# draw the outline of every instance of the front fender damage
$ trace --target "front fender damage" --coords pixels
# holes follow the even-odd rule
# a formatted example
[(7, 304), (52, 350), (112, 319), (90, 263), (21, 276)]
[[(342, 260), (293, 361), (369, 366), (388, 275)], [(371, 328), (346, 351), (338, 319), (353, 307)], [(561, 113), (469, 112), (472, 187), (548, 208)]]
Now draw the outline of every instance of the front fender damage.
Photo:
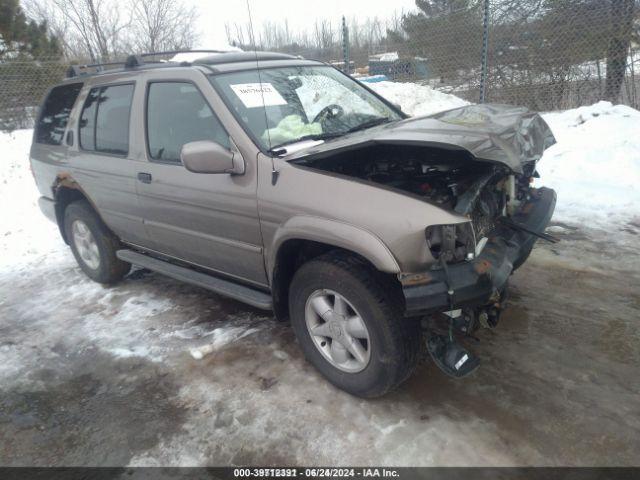
[[(427, 329), (426, 348), (435, 364), (448, 375), (458, 378), (468, 375), (478, 367), (479, 359), (455, 340), (454, 331), (469, 336), (476, 322), (484, 326), (494, 327), (504, 306), (508, 277), (527, 259), (537, 238), (544, 237), (544, 231), (553, 214), (556, 202), (556, 193), (553, 189), (541, 188), (531, 191), (530, 200), (522, 206), (508, 222), (498, 224), (480, 255), (470, 261), (449, 265), (443, 264), (441, 269), (408, 275), (400, 274), (406, 306), (406, 314), (410, 316), (444, 312), (449, 332), (439, 331), (433, 322)], [(514, 224), (523, 228), (513, 228)]]

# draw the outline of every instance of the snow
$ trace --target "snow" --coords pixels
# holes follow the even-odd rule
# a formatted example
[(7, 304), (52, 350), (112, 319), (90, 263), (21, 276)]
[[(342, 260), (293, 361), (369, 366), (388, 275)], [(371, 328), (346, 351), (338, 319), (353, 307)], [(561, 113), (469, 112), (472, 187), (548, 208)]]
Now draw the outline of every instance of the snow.
[(543, 115), (556, 137), (557, 144), (548, 149), (538, 164), (541, 179), (536, 183), (554, 188), (558, 194), (558, 203), (554, 219), (576, 223), (586, 222), (591, 226), (605, 228), (612, 224), (621, 224), (638, 219), (640, 213), (640, 112), (624, 105), (613, 105), (607, 101), (562, 112), (547, 113)]
[(392, 103), (400, 105), (405, 113), (412, 116), (418, 116), (431, 114), (450, 109), (468, 105), (468, 102), (453, 95), (443, 93), (426, 86), (414, 83), (402, 83), (387, 81), (372, 83), (366, 84), (372, 89)]
[(18, 130), (11, 133), (0, 133), (0, 205), (3, 205), (0, 226), (0, 273), (9, 269), (18, 268), (25, 262), (54, 253), (61, 242), (56, 225), (49, 221), (41, 214), (37, 204), (39, 195), (32, 175), (29, 168), (28, 157), (32, 134), (32, 130)]
[(380, 54), (372, 55), (369, 58), (370, 61), (387, 62), (391, 62), (396, 61), (399, 59), (399, 55), (397, 51), (395, 52), (389, 52)]
[(221, 327), (216, 329), (211, 332), (212, 342), (190, 350), (191, 356), (195, 359), (200, 360), (205, 356), (249, 335), (258, 332), (260, 328), (250, 328), (248, 329), (243, 326), (237, 327)]
[[(193, 51), (189, 52), (184, 52), (175, 54), (169, 61), (178, 62), (194, 62), (199, 59), (215, 54), (215, 52), (204, 52)], [(213, 47), (205, 47), (197, 50), (204, 50), (208, 49), (226, 53), (227, 52), (239, 52), (243, 51), (240, 48), (228, 45), (226, 44), (215, 48)]]
[[(3, 208), (0, 217), (0, 306), (9, 297), (25, 292), (19, 308), (12, 312), (18, 318), (37, 318), (36, 323), (53, 316), (61, 322), (52, 331), (48, 343), (53, 344), (60, 339), (75, 340), (81, 350), (94, 348), (97, 344), (101, 350), (117, 358), (144, 358), (152, 362), (163, 362), (172, 351), (188, 352), (209, 338), (215, 350), (219, 350), (239, 339), (256, 332), (255, 321), (241, 316), (229, 319), (223, 327), (209, 328), (198, 319), (175, 318), (175, 303), (169, 297), (153, 294), (153, 283), (164, 280), (155, 280), (143, 290), (131, 291), (130, 287), (125, 295), (90, 281), (79, 269), (68, 247), (61, 238), (57, 225), (50, 221), (41, 213), (37, 203), (39, 194), (29, 167), (28, 156), (33, 130), (20, 130), (10, 133), (0, 132), (0, 204)], [(26, 333), (25, 341), (15, 345), (3, 346), (0, 350), (3, 358), (10, 357), (11, 362), (0, 362), (0, 380), (24, 370), (33, 356), (36, 340), (31, 341)], [(33, 276), (45, 278), (53, 286), (45, 291), (30, 292)], [(68, 314), (79, 305), (86, 305), (87, 311), (78, 317)], [(158, 316), (169, 319), (167, 325), (158, 325)]]
[(289, 359), (289, 356), (285, 351), (281, 350), (274, 350), (273, 352), (273, 356), (282, 361), (285, 361)]

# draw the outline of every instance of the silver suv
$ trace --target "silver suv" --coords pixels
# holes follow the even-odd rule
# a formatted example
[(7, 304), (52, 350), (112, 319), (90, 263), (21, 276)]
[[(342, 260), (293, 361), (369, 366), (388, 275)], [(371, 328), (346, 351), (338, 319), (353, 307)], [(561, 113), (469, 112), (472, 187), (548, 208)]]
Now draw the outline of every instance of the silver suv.
[(100, 66), (72, 67), (66, 80), (50, 90), (42, 106), (30, 155), (43, 213), (58, 224), (81, 269), (94, 281), (110, 284), (122, 279), (134, 264), (274, 312), (277, 319), (289, 319), (306, 358), (333, 384), (357, 396), (372, 397), (384, 394), (408, 378), (423, 353), (448, 374), (459, 378), (472, 372), (480, 362), (463, 341), (479, 327), (495, 327), (503, 307), (508, 276), (525, 261), (538, 237), (554, 240), (543, 232), (554, 210), (555, 191), (531, 186), (540, 156), (555, 139), (539, 115), (518, 107), (475, 104), (426, 117), (409, 118), (399, 109), (357, 81), (326, 64), (275, 53), (207, 53), (194, 62), (155, 62), (148, 56), (130, 56), (121, 68), (103, 71)]

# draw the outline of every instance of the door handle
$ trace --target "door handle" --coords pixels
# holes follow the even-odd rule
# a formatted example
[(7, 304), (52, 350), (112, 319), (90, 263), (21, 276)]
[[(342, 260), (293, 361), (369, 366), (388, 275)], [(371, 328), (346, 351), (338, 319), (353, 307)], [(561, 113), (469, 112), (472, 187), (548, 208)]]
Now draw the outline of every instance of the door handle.
[(152, 175), (150, 173), (140, 172), (137, 175), (138, 180), (142, 182), (143, 183), (147, 183), (147, 184), (151, 183), (152, 179)]

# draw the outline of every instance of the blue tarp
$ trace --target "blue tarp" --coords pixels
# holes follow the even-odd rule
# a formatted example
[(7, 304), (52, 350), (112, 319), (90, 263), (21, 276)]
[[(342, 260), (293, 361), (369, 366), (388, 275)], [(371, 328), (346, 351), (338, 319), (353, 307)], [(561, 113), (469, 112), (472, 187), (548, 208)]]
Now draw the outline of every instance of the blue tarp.
[(385, 75), (372, 75), (374, 76), (362, 77), (357, 78), (359, 81), (367, 83), (375, 83), (384, 81), (388, 81), (390, 79)]

